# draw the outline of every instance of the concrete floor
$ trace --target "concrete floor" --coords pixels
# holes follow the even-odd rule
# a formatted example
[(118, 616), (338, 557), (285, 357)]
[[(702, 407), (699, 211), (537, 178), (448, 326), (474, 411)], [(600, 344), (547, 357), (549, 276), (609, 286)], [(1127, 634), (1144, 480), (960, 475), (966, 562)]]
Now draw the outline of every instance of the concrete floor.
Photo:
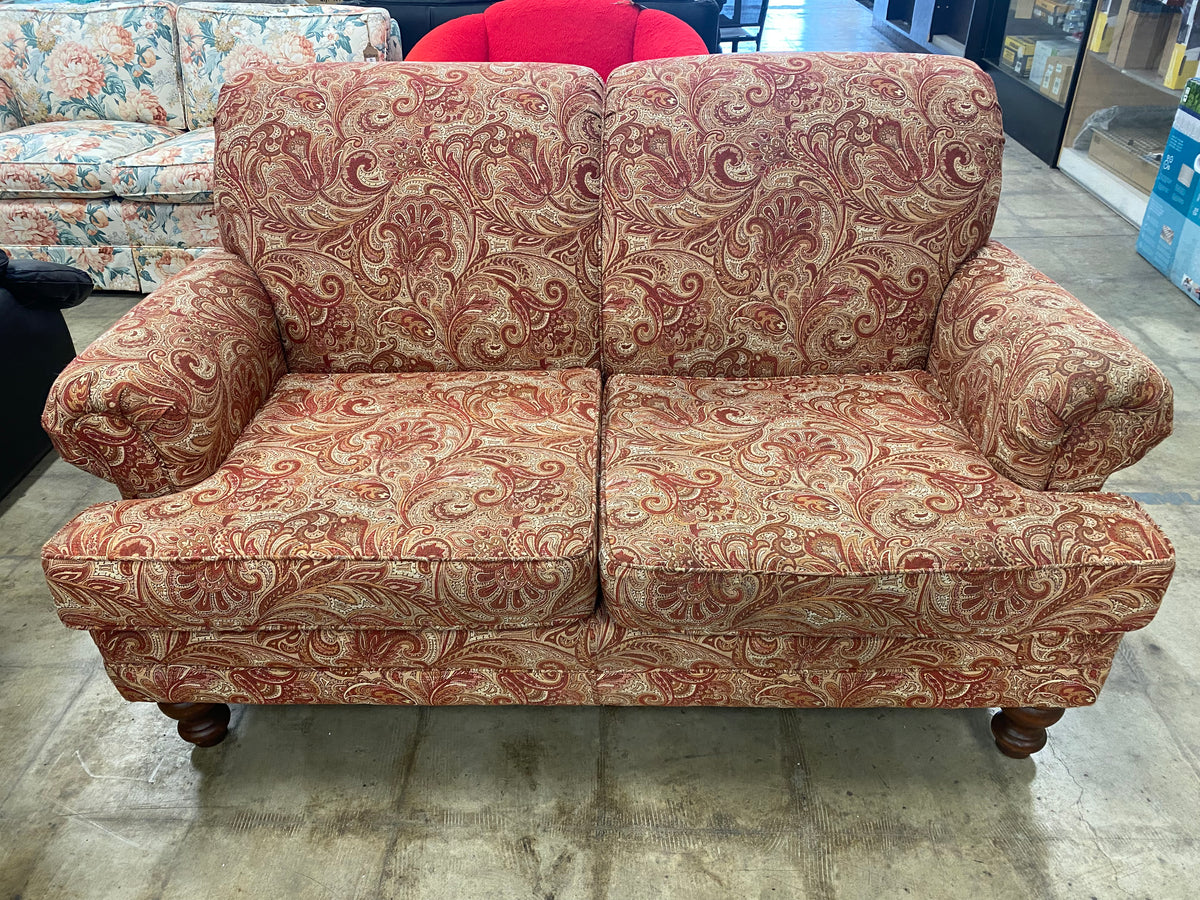
[[(1176, 386), (1176, 434), (1138, 466), (1114, 476), (1109, 487), (1138, 496), (1167, 531), (1178, 549), (1179, 571), (1156, 621), (1126, 639), (1097, 706), (1068, 712), (1041, 754), (1025, 762), (1005, 759), (991, 747), (987, 711), (289, 708), (236, 708), (230, 738), (216, 749), (192, 750), (152, 705), (124, 703), (107, 681), (88, 636), (60, 626), (42, 579), (37, 556), (41, 542), (83, 505), (116, 497), (114, 489), (56, 460), (46, 460), (0, 507), (0, 898), (558, 898), (1020, 898), (1193, 898), (1200, 880), (1200, 614), (1191, 601), (1200, 585), (1200, 309), (1134, 254), (1134, 229), (1013, 143), (1006, 154), (1005, 187), (995, 234), (1112, 321), (1162, 367)], [(72, 332), (83, 347), (137, 299), (129, 295), (100, 294), (69, 315)], [(849, 0), (824, 0), (839, 30), (862, 9)], [(860, 27), (850, 46), (874, 48), (875, 33)], [(808, 46), (830, 49), (810, 27)]]

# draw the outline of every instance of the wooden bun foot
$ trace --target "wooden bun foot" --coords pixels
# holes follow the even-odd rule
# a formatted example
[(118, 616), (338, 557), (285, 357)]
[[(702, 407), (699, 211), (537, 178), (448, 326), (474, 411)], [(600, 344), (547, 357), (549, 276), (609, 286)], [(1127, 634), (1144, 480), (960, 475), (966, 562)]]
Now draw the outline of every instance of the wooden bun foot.
[(161, 703), (157, 704), (164, 714), (178, 722), (178, 733), (186, 741), (198, 747), (211, 747), (221, 742), (228, 734), (228, 723), (230, 719), (229, 705), (217, 703)]
[(991, 719), (991, 728), (997, 746), (1004, 755), (1018, 759), (1025, 758), (1043, 748), (1047, 740), (1047, 729), (1062, 717), (1066, 710), (1059, 708), (1016, 707), (1002, 709)]

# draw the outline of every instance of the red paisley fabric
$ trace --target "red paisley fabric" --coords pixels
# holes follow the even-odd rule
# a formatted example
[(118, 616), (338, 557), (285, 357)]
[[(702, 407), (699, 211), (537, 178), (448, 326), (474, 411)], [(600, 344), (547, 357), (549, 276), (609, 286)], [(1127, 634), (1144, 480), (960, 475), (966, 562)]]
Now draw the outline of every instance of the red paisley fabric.
[(525, 626), (586, 616), (594, 610), (596, 594), (595, 550), (599, 375), (594, 369), (547, 372), (286, 375), (219, 470), (203, 483), (164, 498), (94, 505), (66, 525), (42, 550), (46, 576), (64, 623), (85, 628), (265, 629), (295, 627), (406, 628), (473, 626)]
[(607, 371), (709, 377), (759, 377), (827, 373), (859, 373), (925, 366), (938, 300), (955, 269), (988, 239), (999, 194), (1003, 138), (999, 108), (990, 80), (970, 62), (945, 56), (855, 53), (715, 56), (628, 64), (609, 77), (605, 99), (603, 364)]
[(149, 497), (167, 494), (200, 482), (215, 471), (284, 371), (284, 357), (269, 300), (251, 271), (234, 255), (214, 251), (186, 268), (162, 288), (147, 297), (72, 362), (52, 386), (42, 423), (64, 460), (117, 485), (124, 497)]
[(454, 704), (487, 703), (819, 706), (895, 706), (1084, 705), (1094, 702), (1121, 636), (1043, 632), (1014, 637), (943, 640), (895, 638), (824, 638), (758, 634), (688, 635), (631, 631), (617, 625), (601, 611), (583, 622), (521, 630), (424, 631), (328, 630), (206, 634), (176, 631), (92, 632), (115, 682), (128, 699), (215, 702), (332, 702)]
[[(224, 91), (217, 119), (217, 203), (225, 245), (155, 292), (66, 370), (49, 400), (44, 421), (65, 458), (118, 484), (128, 500), (88, 508), (46, 544), (43, 566), (63, 622), (92, 632), (114, 682), (128, 699), (183, 702), (488, 703), (812, 706), (1078, 706), (1095, 702), (1123, 633), (1149, 623), (1174, 569), (1171, 545), (1134, 501), (1092, 491), (1170, 432), (1170, 387), (1150, 363), (1067, 294), (988, 239), (999, 190), (1001, 119), (988, 78), (962, 59), (894, 54), (741, 55), (635, 64), (613, 73), (603, 105), (596, 75), (570, 66), (465, 64), (277, 67), (243, 73)], [(600, 361), (612, 373), (601, 407)]]
[(265, 286), (280, 323), (291, 372), (515, 370), (585, 366), (597, 363), (599, 300), (599, 166), (602, 83), (594, 72), (580, 67), (543, 64), (338, 64), (249, 69), (224, 87), (216, 118), (216, 207), (224, 246), (243, 258)]
[(1023, 486), (1040, 490), (1099, 491), (1110, 474), (1137, 461), (1172, 431), (1173, 397), (1171, 386), (1157, 368), (1125, 338), (1065, 291), (1004, 247), (992, 241), (963, 265), (950, 282), (941, 304), (928, 366), (948, 398), (950, 407), (998, 471)]
[(743, 381), (629, 375), (610, 377), (605, 395), (600, 567), (605, 607), (617, 622), (630, 628), (708, 633), (755, 630), (783, 633), (879, 636), (987, 636), (1049, 629), (1103, 632), (1142, 628), (1155, 613), (1173, 570), (1173, 551), (1165, 536), (1132, 500), (1115, 494), (1072, 495), (1027, 491), (996, 472), (947, 409), (932, 375), (910, 371), (863, 376), (816, 376)]

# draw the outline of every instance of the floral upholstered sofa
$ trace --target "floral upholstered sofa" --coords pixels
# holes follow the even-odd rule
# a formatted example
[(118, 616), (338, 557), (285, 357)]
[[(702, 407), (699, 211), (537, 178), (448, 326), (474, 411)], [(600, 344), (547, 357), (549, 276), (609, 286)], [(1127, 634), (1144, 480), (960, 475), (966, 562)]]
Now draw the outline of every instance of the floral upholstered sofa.
[(69, 366), (53, 388), (43, 421), (64, 458), (118, 485), (125, 500), (88, 507), (44, 545), (44, 571), (63, 623), (91, 632), (114, 684), (128, 700), (157, 701), (188, 741), (207, 746), (226, 735), (230, 703), (521, 704), (1000, 707), (992, 728), (1003, 751), (1019, 757), (1039, 748), (1062, 710), (1095, 702), (1123, 635), (1151, 622), (1174, 570), (1171, 544), (1134, 500), (1099, 489), (1171, 431), (1172, 389), (1148, 359), (1072, 297), (989, 237), (1000, 191), (1002, 126), (993, 85), (972, 63), (946, 56), (887, 54), (743, 54), (630, 63), (602, 83), (590, 69), (548, 64), (363, 64), (248, 69), (226, 86), (217, 114), (216, 201), (223, 244), (155, 291)]
[(267, 63), (380, 59), (400, 53), (385, 10), (368, 8), (220, 3), (144, 1), (82, 5), (26, 4), (0, 5), (0, 248), (12, 255), (65, 262), (89, 272), (99, 288), (145, 292), (220, 243), (212, 204), (213, 116), (221, 84), (245, 67)]

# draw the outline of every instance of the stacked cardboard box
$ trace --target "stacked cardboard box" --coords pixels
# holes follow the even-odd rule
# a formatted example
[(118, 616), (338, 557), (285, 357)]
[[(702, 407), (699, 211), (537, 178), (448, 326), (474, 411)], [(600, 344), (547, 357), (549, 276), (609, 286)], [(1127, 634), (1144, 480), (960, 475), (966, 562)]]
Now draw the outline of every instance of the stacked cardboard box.
[(1042, 78), (1039, 85), (1039, 89), (1042, 94), (1059, 103), (1065, 103), (1070, 90), (1071, 81), (1076, 63), (1075, 56), (1062, 56), (1050, 59), (1044, 67)]
[(1157, 0), (1127, 0), (1126, 8), (1122, 12), (1108, 52), (1108, 59), (1114, 66), (1127, 69), (1157, 69), (1164, 50), (1171, 38), (1179, 31), (1180, 11)]
[(1001, 56), (1002, 62), (1012, 69), (1021, 77), (1029, 77), (1037, 42), (1036, 36), (1009, 35), (1005, 37)]
[(1189, 78), (1196, 75), (1200, 53), (1200, 24), (1197, 20), (1197, 9), (1200, 5), (1196, 0), (1188, 0), (1183, 10), (1173, 43), (1168, 45), (1160, 71), (1166, 86), (1173, 89), (1179, 89), (1184, 86)]
[(1036, 85), (1041, 85), (1048, 63), (1056, 57), (1069, 58), (1073, 62), (1079, 51), (1079, 43), (1068, 40), (1037, 40), (1029, 75), (1032, 82)]
[(1185, 86), (1138, 236), (1137, 251), (1193, 299), (1200, 303), (1200, 178), (1196, 175), (1200, 162), (1200, 79), (1192, 79)]
[(1109, 52), (1119, 21), (1119, 16), (1122, 0), (1100, 0), (1095, 15), (1095, 21), (1093, 25), (1091, 43), (1089, 49), (1094, 52), (1101, 53)]
[(1047, 25), (1058, 28), (1062, 25), (1071, 8), (1071, 4), (1057, 0), (1035, 0), (1034, 8), (1031, 17), (1044, 21)]

